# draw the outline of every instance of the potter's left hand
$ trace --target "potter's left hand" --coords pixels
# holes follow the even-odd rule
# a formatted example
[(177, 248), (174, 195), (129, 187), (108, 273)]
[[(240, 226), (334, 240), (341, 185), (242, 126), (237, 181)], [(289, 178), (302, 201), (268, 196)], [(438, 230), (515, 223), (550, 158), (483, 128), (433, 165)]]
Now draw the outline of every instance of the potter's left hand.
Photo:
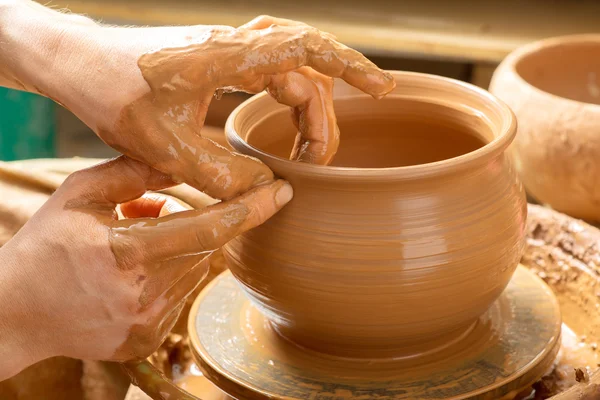
[[(252, 189), (240, 197), (199, 210), (187, 210), (173, 200), (159, 194), (145, 194), (147, 190), (158, 190), (173, 184), (167, 176), (137, 161), (122, 157), (72, 174), (44, 205), (10, 241), (0, 249), (0, 382), (39, 360), (54, 356), (120, 361), (147, 357), (160, 345), (175, 323), (187, 297), (208, 273), (208, 255), (237, 235), (260, 224), (273, 215), (292, 198), (291, 186), (283, 181), (277, 181)], [(116, 209), (120, 203), (121, 213), (128, 219), (118, 219)]]
[(299, 22), (267, 17), (260, 17), (240, 27), (208, 26), (129, 28), (102, 26), (84, 17), (57, 13), (27, 0), (0, 0), (0, 85), (7, 85), (47, 95), (65, 105), (90, 127), (107, 143), (124, 154), (143, 162), (218, 199), (232, 198), (255, 186), (273, 179), (273, 173), (258, 160), (234, 154), (202, 137), (201, 132), (208, 106), (217, 91), (241, 91), (256, 93), (266, 89), (276, 100), (292, 107), (294, 121), (300, 133), (291, 158), (311, 163), (328, 164), (336, 152), (339, 140), (332, 99), (333, 77), (339, 77), (374, 97), (382, 97), (395, 87), (394, 80), (359, 53), (338, 42), (331, 35)]

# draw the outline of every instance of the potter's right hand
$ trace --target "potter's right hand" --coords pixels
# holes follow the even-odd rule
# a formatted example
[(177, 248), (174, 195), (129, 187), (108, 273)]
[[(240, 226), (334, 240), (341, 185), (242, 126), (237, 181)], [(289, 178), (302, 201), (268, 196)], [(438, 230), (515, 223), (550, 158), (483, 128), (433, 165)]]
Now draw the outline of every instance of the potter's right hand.
[[(219, 199), (231, 198), (273, 178), (272, 172), (256, 159), (234, 154), (202, 137), (202, 128), (208, 107), (216, 93), (238, 91), (257, 93), (266, 90), (279, 102), (292, 107), (292, 118), (299, 131), (291, 158), (309, 163), (329, 164), (338, 148), (339, 136), (333, 105), (333, 77), (338, 77), (379, 99), (394, 88), (395, 82), (391, 75), (381, 70), (359, 53), (336, 41), (331, 35), (299, 22), (262, 17), (240, 27), (210, 26), (143, 28), (102, 28), (96, 38), (102, 53), (110, 54), (111, 62), (105, 68), (102, 79), (91, 77), (99, 85), (122, 89), (111, 94), (110, 90), (93, 91), (108, 94), (111, 104), (120, 106), (109, 120), (94, 112), (89, 116), (90, 123), (104, 140), (125, 154), (144, 162)], [(112, 71), (113, 64), (119, 68)]]
[[(120, 361), (143, 358), (155, 351), (176, 321), (187, 295), (192, 292), (208, 271), (207, 257), (235, 236), (260, 224), (277, 212), (292, 196), (292, 188), (282, 180), (254, 188), (240, 197), (199, 210), (189, 210), (161, 195), (144, 193), (173, 185), (168, 176), (129, 158), (122, 157), (71, 175), (21, 230), (0, 251), (0, 381), (17, 373), (25, 367), (45, 358), (60, 355), (76, 358)], [(121, 212), (127, 219), (118, 219), (115, 211), (120, 203)]]
[(260, 17), (238, 28), (224, 26), (120, 27), (103, 26), (85, 17), (53, 11), (31, 0), (0, 0), (0, 85), (36, 92), (54, 99), (67, 107), (113, 148), (166, 174), (178, 182), (184, 182), (218, 199), (230, 199), (258, 185), (273, 180), (273, 173), (258, 160), (232, 153), (201, 136), (207, 109), (215, 93), (223, 91), (241, 91), (256, 93), (266, 89), (276, 100), (291, 107), (298, 134), (292, 159), (326, 165), (336, 152), (339, 139), (332, 99), (333, 77), (339, 77), (374, 97), (381, 97), (392, 90), (395, 84), (391, 75), (381, 70), (359, 53), (340, 43), (331, 35), (299, 22), (268, 17)]

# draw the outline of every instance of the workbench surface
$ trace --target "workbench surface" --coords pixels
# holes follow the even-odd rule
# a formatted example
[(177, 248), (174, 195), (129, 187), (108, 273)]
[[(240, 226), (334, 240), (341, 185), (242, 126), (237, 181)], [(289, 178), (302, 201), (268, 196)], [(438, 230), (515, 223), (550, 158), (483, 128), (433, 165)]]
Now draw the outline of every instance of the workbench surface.
[(83, 13), (108, 23), (146, 25), (215, 24), (238, 26), (258, 15), (265, 14), (300, 20), (336, 35), (343, 42), (371, 55), (416, 55), (420, 57), (453, 59), (477, 63), (497, 63), (509, 52), (519, 45), (545, 37), (577, 33), (597, 32), (600, 25), (600, 2), (592, 0), (356, 0), (227, 0), (219, 1), (197, 0), (127, 0), (58, 0), (50, 4), (56, 7), (67, 7), (74, 12)]

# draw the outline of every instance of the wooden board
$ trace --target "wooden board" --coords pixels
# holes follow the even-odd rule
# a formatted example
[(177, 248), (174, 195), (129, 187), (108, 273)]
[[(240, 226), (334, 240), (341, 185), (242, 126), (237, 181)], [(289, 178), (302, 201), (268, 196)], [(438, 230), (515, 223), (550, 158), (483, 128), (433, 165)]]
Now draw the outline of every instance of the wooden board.
[(458, 59), (473, 62), (498, 62), (508, 53), (519, 45), (545, 37), (597, 31), (600, 20), (600, 2), (589, 0), (485, 0), (409, 0), (399, 1), (377, 0), (315, 0), (291, 1), (269, 0), (232, 0), (220, 1), (198, 0), (127, 0), (57, 0), (51, 4), (56, 8), (65, 8), (114, 24), (172, 25), (219, 24), (238, 26), (260, 14), (267, 14), (301, 20), (336, 35), (343, 42), (369, 54), (416, 55), (421, 57)]

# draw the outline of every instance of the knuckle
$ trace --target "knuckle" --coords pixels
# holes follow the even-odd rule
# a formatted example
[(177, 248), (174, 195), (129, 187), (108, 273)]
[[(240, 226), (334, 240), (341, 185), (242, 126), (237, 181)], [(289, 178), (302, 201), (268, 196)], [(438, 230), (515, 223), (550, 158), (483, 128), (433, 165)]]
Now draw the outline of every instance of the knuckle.
[(309, 38), (310, 39), (322, 39), (322, 35), (320, 30), (314, 27), (310, 26), (304, 26), (303, 29), (305, 33), (305, 37)]
[[(182, 183), (185, 179), (184, 177), (186, 168), (182, 166), (182, 162), (180, 159), (169, 157), (164, 157), (154, 162), (153, 167), (156, 170), (164, 174), (169, 176), (173, 181), (177, 183)], [(148, 167), (150, 172), (152, 170)]]
[(306, 26), (301, 28), (300, 36), (303, 47), (310, 53), (315, 51), (322, 45), (323, 41), (323, 37), (320, 31), (316, 28), (310, 26)]
[(113, 148), (117, 148), (121, 149), (122, 148), (121, 143), (118, 136), (116, 135), (109, 135), (103, 134), (102, 136), (102, 140), (109, 146)]
[(110, 235), (111, 249), (114, 256), (116, 269), (122, 273), (133, 273), (138, 271), (146, 260), (145, 253), (141, 244), (136, 242), (136, 240), (127, 234), (127, 228), (112, 228)]
[(270, 25), (274, 22), (274, 18), (271, 16), (266, 14), (262, 14), (255, 18), (256, 23), (260, 25)]
[(77, 186), (83, 181), (86, 174), (86, 170), (80, 170), (82, 171), (77, 171), (72, 173), (67, 177), (63, 183), (63, 186), (68, 187), (72, 187)]

